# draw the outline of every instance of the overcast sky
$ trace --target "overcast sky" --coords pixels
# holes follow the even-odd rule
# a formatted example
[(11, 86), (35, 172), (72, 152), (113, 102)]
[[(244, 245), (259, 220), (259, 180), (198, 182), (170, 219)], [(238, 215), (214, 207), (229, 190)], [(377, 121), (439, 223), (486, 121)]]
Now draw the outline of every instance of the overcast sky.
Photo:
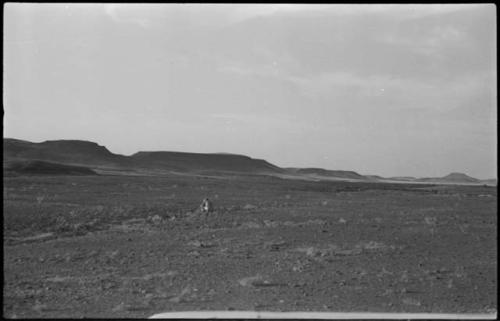
[(386, 176), (442, 176), (457, 170), (482, 179), (496, 177), (497, 124), (496, 57), (496, 22), (494, 5), (216, 5), (170, 4), (129, 5), (113, 4), (6, 4), (4, 12), (4, 136), (37, 142), (56, 139), (83, 139), (97, 142), (115, 153), (128, 155), (138, 151), (165, 150), (196, 152), (231, 152), (264, 159), (283, 167), (319, 167)]

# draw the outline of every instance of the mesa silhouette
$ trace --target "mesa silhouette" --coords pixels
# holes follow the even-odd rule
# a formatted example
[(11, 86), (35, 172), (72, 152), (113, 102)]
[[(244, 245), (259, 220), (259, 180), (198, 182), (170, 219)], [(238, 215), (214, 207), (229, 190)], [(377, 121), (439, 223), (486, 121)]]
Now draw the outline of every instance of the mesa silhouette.
[(155, 152), (139, 152), (130, 156), (126, 156), (112, 153), (105, 147), (93, 142), (77, 140), (60, 140), (37, 143), (15, 139), (4, 138), (4, 162), (35, 160), (63, 164), (83, 166), (98, 169), (123, 169), (133, 170), (150, 169), (186, 172), (214, 171), (227, 172), (260, 174), (273, 173), (282, 173), (284, 170), (264, 160), (254, 159), (247, 156), (224, 153), (215, 153), (211, 154), (176, 152), (161, 151)]
[(344, 179), (363, 180), (367, 180), (371, 177), (367, 176), (364, 176), (358, 173), (353, 171), (337, 170), (329, 170), (321, 168), (289, 168), (289, 170), (297, 174), (310, 175), (321, 177), (328, 177)]
[[(55, 140), (36, 143), (18, 139), (4, 138), (4, 170), (28, 174), (42, 173), (65, 174), (72, 173), (76, 175), (84, 173), (91, 174), (99, 173), (142, 174), (146, 173), (157, 174), (168, 172), (207, 174), (231, 174), (269, 175), (291, 179), (320, 180), (337, 180), (367, 182), (400, 182), (446, 184), (480, 184), (497, 185), (497, 179), (480, 180), (461, 173), (452, 173), (443, 177), (434, 177), (418, 178), (405, 176), (386, 178), (376, 175), (362, 175), (354, 171), (334, 170), (319, 168), (282, 168), (262, 159), (256, 159), (243, 155), (227, 153), (200, 153), (161, 151), (141, 151), (129, 156), (114, 154), (105, 147), (94, 142), (79, 140)], [(68, 168), (60, 165), (78, 166), (75, 168)], [(32, 161), (43, 161), (37, 163)]]

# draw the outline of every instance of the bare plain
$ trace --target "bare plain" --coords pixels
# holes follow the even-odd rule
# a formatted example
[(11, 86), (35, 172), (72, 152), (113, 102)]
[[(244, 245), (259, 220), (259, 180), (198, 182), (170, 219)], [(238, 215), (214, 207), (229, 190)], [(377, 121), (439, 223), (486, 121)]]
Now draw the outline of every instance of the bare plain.
[[(28, 176), (4, 177), (4, 317), (147, 317), (159, 312), (195, 310), (324, 311), (390, 312), (489, 313), (497, 310), (497, 187), (475, 186), (302, 181), (255, 175), (218, 176), (168, 175), (160, 177), (96, 175), (92, 176)], [(211, 197), (216, 211), (206, 217), (197, 213), (196, 208), (204, 197)]]

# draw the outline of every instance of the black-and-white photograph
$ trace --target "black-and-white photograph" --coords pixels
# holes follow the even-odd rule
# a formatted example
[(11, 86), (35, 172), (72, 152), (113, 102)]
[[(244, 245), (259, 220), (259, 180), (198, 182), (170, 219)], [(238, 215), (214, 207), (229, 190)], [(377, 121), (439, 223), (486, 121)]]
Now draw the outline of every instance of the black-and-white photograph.
[(8, 318), (180, 318), (276, 319), (497, 319), (497, 211), (497, 7), (493, 4), (355, 4), (31, 3), (11, 2), (3, 5), (3, 317)]

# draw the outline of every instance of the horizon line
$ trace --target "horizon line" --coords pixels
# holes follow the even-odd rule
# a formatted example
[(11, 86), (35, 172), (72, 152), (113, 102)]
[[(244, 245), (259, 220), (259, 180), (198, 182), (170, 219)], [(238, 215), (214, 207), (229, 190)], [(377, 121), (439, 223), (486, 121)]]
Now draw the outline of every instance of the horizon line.
[(25, 141), (30, 143), (34, 143), (38, 144), (51, 141), (81, 141), (93, 143), (104, 147), (111, 153), (115, 155), (129, 157), (142, 152), (147, 152), (151, 153), (158, 152), (166, 152), (177, 153), (194, 154), (215, 155), (215, 154), (222, 155), (224, 154), (228, 155), (241, 156), (248, 157), (254, 160), (263, 160), (274, 166), (284, 169), (288, 168), (297, 169), (318, 169), (332, 171), (351, 171), (363, 176), (379, 176), (385, 179), (395, 178), (402, 177), (412, 177), (417, 179), (434, 178), (440, 178), (456, 173), (465, 175), (472, 178), (477, 179), (481, 181), (490, 180), (498, 180), (498, 173), (497, 177), (489, 178), (479, 178), (473, 177), (462, 171), (451, 171), (445, 175), (436, 177), (432, 176), (422, 176), (418, 177), (409, 175), (392, 175), (388, 177), (376, 174), (368, 173), (370, 174), (360, 174), (357, 170), (349, 169), (332, 169), (320, 167), (310, 166), (299, 167), (293, 166), (280, 166), (266, 159), (262, 158), (254, 158), (248, 155), (228, 152), (212, 152), (206, 153), (187, 151), (163, 150), (137, 151), (129, 155), (116, 153), (111, 151), (106, 145), (102, 145), (95, 141), (84, 139), (50, 139), (42, 141), (37, 142), (24, 139), (15, 138), (11, 137), (3, 137), (4, 140), (9, 139), (21, 141)]

